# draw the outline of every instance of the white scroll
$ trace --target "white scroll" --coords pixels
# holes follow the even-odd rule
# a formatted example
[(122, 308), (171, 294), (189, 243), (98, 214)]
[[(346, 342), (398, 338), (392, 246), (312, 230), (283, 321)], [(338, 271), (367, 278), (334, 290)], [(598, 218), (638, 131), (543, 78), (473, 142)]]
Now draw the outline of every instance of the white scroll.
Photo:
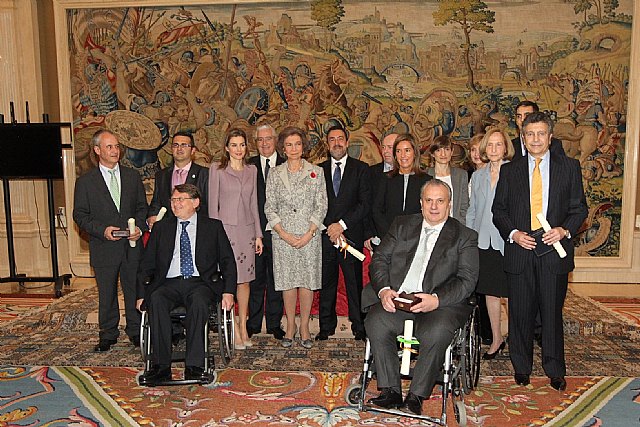
[[(131, 235), (135, 233), (136, 226), (135, 223), (135, 219), (133, 218), (129, 218), (128, 221), (128, 227), (130, 234)], [(136, 246), (136, 241), (134, 240), (129, 240), (129, 243), (132, 248)]]
[(365, 258), (365, 256), (363, 253), (349, 245), (347, 241), (345, 239), (339, 238), (337, 244), (333, 245), (341, 251), (346, 251), (362, 262)]
[(412, 341), (413, 329), (413, 320), (409, 319), (404, 321), (404, 328), (402, 348), (401, 368), (400, 371), (402, 375), (409, 375), (410, 370), (411, 350), (411, 344), (407, 342)]
[[(547, 232), (551, 229), (551, 226), (542, 213), (537, 213), (536, 217), (540, 223), (544, 231)], [(559, 241), (553, 244), (553, 246), (556, 251), (560, 257), (560, 258), (564, 258), (568, 255)]]
[(161, 207), (156, 217), (156, 222), (157, 222), (163, 219), (164, 215), (166, 214), (167, 210), (165, 207)]

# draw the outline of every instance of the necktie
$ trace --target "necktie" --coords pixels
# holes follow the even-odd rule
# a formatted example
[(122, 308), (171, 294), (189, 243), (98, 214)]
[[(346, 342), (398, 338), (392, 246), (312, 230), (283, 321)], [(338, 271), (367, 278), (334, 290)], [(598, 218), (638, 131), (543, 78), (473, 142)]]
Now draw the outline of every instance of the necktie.
[(332, 182), (333, 184), (334, 193), (337, 197), (340, 189), (341, 179), (341, 170), (340, 168), (341, 162), (336, 162), (336, 167), (334, 171)]
[(113, 201), (118, 211), (120, 210), (120, 192), (119, 185), (117, 179), (115, 170), (108, 170), (111, 176), (110, 178), (109, 191)]
[(191, 277), (194, 272), (193, 262), (191, 250), (191, 246), (189, 236), (186, 228), (191, 221), (182, 221), (180, 223), (182, 227), (182, 231), (180, 235), (180, 269), (181, 275), (187, 278)]
[(266, 162), (264, 172), (265, 183), (267, 180), (270, 168), (270, 159), (267, 158), (265, 161)]
[(437, 230), (426, 227), (424, 229), (425, 237), (422, 245), (418, 246), (406, 277), (404, 280), (403, 284), (405, 283), (412, 288), (421, 288), (421, 274), (423, 266), (427, 259), (428, 251), (427, 243), (429, 236)]
[(531, 186), (531, 229), (536, 230), (541, 227), (541, 225), (536, 217), (537, 214), (543, 212), (543, 198), (542, 179), (540, 171), (540, 163), (542, 159), (535, 159), (535, 164), (532, 177)]

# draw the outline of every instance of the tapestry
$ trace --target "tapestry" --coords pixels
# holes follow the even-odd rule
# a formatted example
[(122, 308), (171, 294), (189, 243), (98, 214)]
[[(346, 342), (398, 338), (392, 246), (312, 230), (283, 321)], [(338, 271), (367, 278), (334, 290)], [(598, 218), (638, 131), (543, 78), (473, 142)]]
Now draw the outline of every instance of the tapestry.
[[(454, 163), (468, 166), (467, 141), (491, 125), (515, 133), (515, 106), (522, 100), (535, 101), (556, 120), (553, 135), (561, 140), (566, 154), (580, 161), (590, 214), (576, 237), (577, 256), (619, 257), (633, 1), (629, 0), (573, 0), (431, 1), (401, 0), (382, 2), (351, 0), (315, 0), (190, 6), (67, 9), (76, 174), (80, 176), (95, 164), (89, 149), (90, 137), (97, 129), (108, 128), (118, 136), (124, 150), (122, 164), (138, 169), (150, 194), (155, 173), (171, 161), (170, 137), (178, 131), (194, 132), (197, 151), (195, 162), (207, 166), (222, 154), (225, 131), (236, 126), (251, 135), (255, 126), (267, 122), (279, 130), (292, 124), (307, 131), (313, 144), (308, 158), (316, 163), (326, 158), (325, 129), (340, 121), (350, 132), (349, 154), (371, 164), (381, 161), (380, 143), (385, 132), (412, 133), (419, 142), (423, 166), (431, 164), (428, 148), (436, 136), (447, 135), (455, 142)], [(249, 141), (250, 151), (255, 152), (255, 142)]]

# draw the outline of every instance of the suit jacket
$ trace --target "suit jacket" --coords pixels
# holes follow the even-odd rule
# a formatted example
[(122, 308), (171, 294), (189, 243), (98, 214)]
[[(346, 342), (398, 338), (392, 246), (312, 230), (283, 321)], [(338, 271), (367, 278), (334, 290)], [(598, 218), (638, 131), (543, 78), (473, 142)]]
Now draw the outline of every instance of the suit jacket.
[[(508, 243), (510, 233), (514, 230), (529, 232), (531, 227), (530, 220), (530, 194), (528, 158), (521, 156), (518, 160), (502, 165), (492, 208), (494, 223), (505, 241), (504, 262), (505, 271), (518, 275), (524, 270), (527, 257), (534, 256), (532, 252), (523, 248), (515, 243)], [(574, 236), (586, 217), (588, 212), (582, 182), (581, 169), (578, 161), (563, 155), (551, 153), (549, 168), (549, 190), (547, 212), (547, 220), (552, 228), (560, 226), (568, 230)], [(551, 271), (556, 274), (566, 274), (574, 269), (574, 246), (571, 240), (564, 239), (560, 241), (567, 253), (567, 257), (561, 259), (554, 250), (543, 257)]]
[(491, 211), (495, 194), (496, 187), (491, 188), (491, 176), (490, 165), (487, 166), (474, 172), (471, 180), (470, 203), (466, 218), (466, 226), (478, 232), (478, 240), (479, 248), (484, 249), (492, 248), (500, 251), (504, 256), (504, 241), (498, 230), (493, 223), (493, 216)]
[[(381, 180), (372, 209), (372, 215), (377, 237), (383, 237), (387, 232), (391, 224), (396, 217), (400, 215), (416, 214), (421, 212), (420, 197), (420, 191), (423, 184), (433, 178), (428, 173), (410, 175), (407, 186), (406, 197), (404, 195), (404, 176), (400, 174), (392, 176), (387, 173)], [(403, 197), (405, 200), (405, 205), (403, 210)]]
[[(260, 221), (260, 225), (263, 232), (264, 232), (268, 221), (264, 212), (264, 207), (266, 199), (266, 183), (264, 177), (264, 173), (260, 159), (260, 155), (249, 158), (249, 163), (255, 166), (257, 170), (257, 192), (258, 210)], [(270, 173), (274, 167), (280, 165), (286, 160), (277, 153), (276, 165), (270, 165)]]
[(324, 172), (328, 203), (328, 210), (323, 224), (327, 226), (342, 219), (346, 223), (347, 229), (344, 234), (356, 247), (363, 248), (367, 226), (367, 219), (370, 214), (371, 204), (371, 185), (369, 175), (369, 166), (362, 161), (349, 157), (344, 167), (339, 194), (335, 195), (332, 182), (331, 158), (320, 164)]
[(140, 258), (142, 250), (142, 240), (138, 240), (135, 247), (131, 248), (127, 239), (123, 238), (117, 241), (106, 240), (103, 233), (108, 226), (115, 226), (121, 229), (128, 229), (128, 218), (134, 218), (137, 226), (143, 233), (147, 228), (146, 221), (148, 207), (143, 185), (139, 174), (135, 170), (119, 165), (121, 192), (119, 212), (112, 199), (109, 190), (98, 167), (87, 172), (76, 181), (74, 196), (74, 203), (73, 218), (78, 227), (89, 234), (90, 264), (94, 267), (102, 267), (119, 265), (124, 256), (129, 260), (135, 260)]
[[(566, 155), (562, 145), (562, 141), (552, 136), (551, 143), (549, 149), (551, 153), (559, 154), (562, 155)], [(511, 141), (514, 147), (515, 151), (512, 161), (516, 160), (523, 157), (522, 152), (522, 148), (520, 138), (518, 135), (517, 137), (512, 139)]]
[[(224, 293), (235, 294), (237, 283), (237, 273), (234, 255), (229, 241), (223, 227), (222, 223), (218, 220), (211, 219), (199, 212), (197, 222), (195, 252), (195, 264), (204, 282), (211, 287), (215, 294), (220, 297)], [(139, 269), (137, 289), (138, 298), (147, 298), (164, 283), (173, 257), (177, 228), (177, 217), (166, 218), (154, 225)], [(214, 282), (212, 277), (219, 271), (222, 275), (222, 280)], [(145, 287), (144, 282), (152, 276), (152, 281)]]
[[(424, 293), (437, 293), (440, 307), (459, 304), (471, 295), (475, 288), (478, 276), (479, 266), (477, 242), (477, 233), (463, 225), (454, 218), (449, 217), (443, 226), (430, 257), (422, 284)], [(400, 216), (395, 219), (386, 235), (374, 253), (369, 268), (371, 283), (363, 289), (362, 304), (363, 310), (379, 302), (378, 293), (386, 286), (398, 291), (409, 270), (419, 242), (423, 218), (422, 213), (405, 216)]]
[[(466, 215), (469, 205), (468, 173), (464, 170), (456, 167), (451, 167), (451, 178), (453, 189), (453, 197), (452, 216), (464, 225), (466, 221)], [(426, 172), (436, 179), (435, 168), (429, 167)]]
[[(167, 208), (166, 217), (174, 217), (171, 209), (170, 200), (173, 189), (171, 185), (174, 166), (173, 164), (155, 173), (154, 191), (151, 202), (148, 215), (153, 216), (157, 215), (161, 207)], [(194, 185), (198, 188), (201, 198), (200, 209), (199, 213), (207, 214), (208, 180), (209, 169), (192, 162), (185, 183)]]
[(218, 163), (213, 163), (209, 173), (209, 217), (219, 219), (226, 225), (254, 225), (255, 237), (262, 237), (260, 221), (258, 210), (256, 167), (252, 165), (245, 165), (242, 175), (238, 177), (228, 165), (226, 169), (218, 169)]

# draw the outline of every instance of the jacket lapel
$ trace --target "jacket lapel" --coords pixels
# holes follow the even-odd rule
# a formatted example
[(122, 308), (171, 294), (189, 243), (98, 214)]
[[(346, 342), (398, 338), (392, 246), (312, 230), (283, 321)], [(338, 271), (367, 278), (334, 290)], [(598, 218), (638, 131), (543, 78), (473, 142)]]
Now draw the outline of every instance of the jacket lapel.
[(457, 232), (452, 225), (452, 220), (450, 217), (445, 223), (440, 233), (432, 251), (423, 280), (423, 288), (425, 288), (426, 280), (429, 276), (434, 268), (440, 263), (440, 260), (445, 253), (446, 249), (454, 246), (454, 243), (457, 238)]
[[(107, 204), (112, 207), (115, 212), (118, 212), (118, 209), (112, 199), (111, 194), (103, 177), (99, 167), (97, 167), (94, 174), (92, 178), (95, 182), (93, 188), (98, 188), (101, 196), (107, 200)], [(122, 182), (122, 170), (120, 170), (121, 178), (121, 187), (123, 187)], [(121, 190), (121, 202), (122, 200), (122, 188)]]

